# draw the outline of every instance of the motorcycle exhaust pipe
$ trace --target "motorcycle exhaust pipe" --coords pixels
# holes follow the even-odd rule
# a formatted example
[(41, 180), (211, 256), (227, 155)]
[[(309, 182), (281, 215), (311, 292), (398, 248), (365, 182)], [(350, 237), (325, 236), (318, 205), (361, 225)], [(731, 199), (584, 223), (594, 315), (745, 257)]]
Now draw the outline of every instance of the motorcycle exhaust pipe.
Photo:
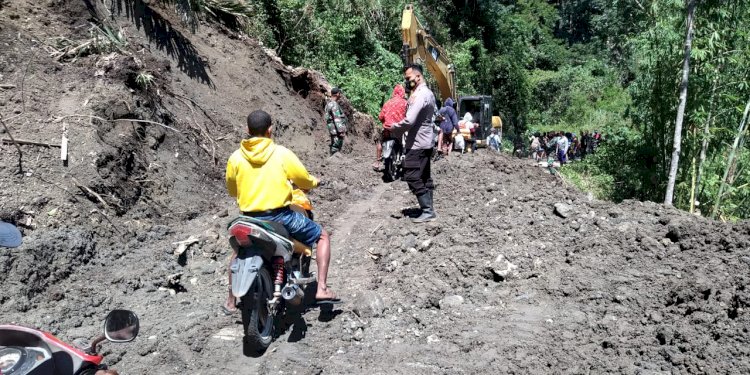
[(288, 285), (283, 288), (281, 292), (282, 296), (288, 305), (289, 304), (295, 306), (297, 306), (301, 304), (304, 298), (304, 293), (302, 289), (296, 284), (291, 284), (293, 285)]

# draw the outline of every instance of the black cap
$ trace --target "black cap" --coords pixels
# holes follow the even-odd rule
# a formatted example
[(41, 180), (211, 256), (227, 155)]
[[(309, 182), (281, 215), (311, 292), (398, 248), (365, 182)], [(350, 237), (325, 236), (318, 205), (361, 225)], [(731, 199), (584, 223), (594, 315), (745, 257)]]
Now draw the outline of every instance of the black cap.
[(341, 91), (342, 90), (338, 87), (333, 87), (331, 90), (331, 94), (334, 95), (339, 94)]

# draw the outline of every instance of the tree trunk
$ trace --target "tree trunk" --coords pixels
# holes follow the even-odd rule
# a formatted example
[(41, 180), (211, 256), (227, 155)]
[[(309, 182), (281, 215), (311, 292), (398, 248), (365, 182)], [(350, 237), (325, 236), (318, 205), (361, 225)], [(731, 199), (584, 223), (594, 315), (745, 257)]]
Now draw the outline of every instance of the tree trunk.
[(115, 33), (119, 30), (119, 28), (112, 18), (112, 14), (102, 0), (83, 0), (83, 1), (91, 15), (91, 16), (95, 18), (100, 25), (107, 29)]
[(716, 199), (711, 215), (711, 218), (715, 218), (721, 203), (722, 196), (724, 192), (731, 169), (733, 168), (735, 155), (744, 133), (747, 123), (748, 115), (750, 112), (750, 98), (746, 105), (740, 125), (732, 147), (729, 154), (725, 170)]
[(689, 211), (692, 215), (695, 211), (695, 203), (696, 181), (696, 159), (694, 155), (691, 164), (691, 181), (690, 202)]
[[(709, 144), (710, 128), (713, 124), (714, 118), (713, 114), (715, 105), (715, 96), (718, 79), (718, 69), (716, 75), (712, 83), (712, 89), (708, 117), (704, 126), (702, 143), (701, 148), (698, 165), (698, 169), (695, 186), (700, 187), (707, 150)], [(699, 193), (697, 197), (701, 197)]]
[(687, 28), (685, 44), (682, 78), (680, 86), (679, 104), (677, 114), (674, 133), (673, 146), (673, 150), (664, 204), (668, 205), (672, 205), (675, 182), (678, 168), (681, 149), (681, 138), (682, 126), (687, 99), (687, 95), (691, 47), (693, 32), (693, 20), (695, 9), (695, 0), (686, 0), (687, 6)]
[[(691, 182), (690, 197), (689, 212), (692, 214), (695, 210), (695, 198), (697, 173), (696, 162), (696, 158), (694, 154), (691, 161)], [(694, 140), (696, 133), (696, 129), (694, 126), (692, 133)]]

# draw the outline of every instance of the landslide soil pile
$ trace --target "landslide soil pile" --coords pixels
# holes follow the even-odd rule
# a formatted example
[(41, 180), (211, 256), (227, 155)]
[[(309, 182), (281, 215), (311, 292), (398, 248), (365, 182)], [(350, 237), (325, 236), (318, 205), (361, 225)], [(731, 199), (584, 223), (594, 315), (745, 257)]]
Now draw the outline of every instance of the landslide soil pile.
[[(327, 84), (317, 73), (286, 67), (255, 43), (217, 27), (202, 25), (196, 34), (187, 33), (171, 15), (134, 0), (112, 8), (116, 22), (124, 28), (128, 46), (122, 51), (57, 57), (67, 43), (74, 46), (90, 38), (89, 14), (81, 1), (17, 1), (0, 6), (0, 85), (0, 113), (16, 138), (58, 144), (65, 124), (70, 142), (67, 165), (60, 162), (57, 148), (21, 145), (23, 173), (18, 174), (18, 153), (5, 143), (0, 154), (0, 218), (20, 224), (26, 241), (20, 249), (0, 249), (0, 316), (4, 320), (45, 328), (66, 340), (94, 337), (107, 310), (125, 307), (136, 311), (142, 319), (141, 336), (131, 344), (104, 345), (105, 361), (127, 374), (213, 374), (231, 371), (267, 373), (750, 373), (748, 334), (750, 223), (722, 224), (652, 203), (629, 202), (619, 205), (593, 200), (526, 161), (481, 152), (438, 161), (434, 166), (438, 220), (423, 226), (412, 225), (402, 211), (415, 203), (404, 182), (385, 184), (370, 169), (369, 119), (352, 112), (354, 134), (345, 153), (327, 158), (327, 138), (320, 113)], [(269, 351), (259, 358), (242, 356), (240, 316), (224, 317), (218, 309), (225, 295), (225, 263), (229, 252), (224, 227), (236, 211), (223, 186), (223, 164), (242, 136), (246, 113), (262, 107), (274, 115), (278, 140), (296, 152), (313, 173), (330, 182), (311, 195), (319, 219), (332, 234), (334, 254), (330, 284), (347, 302), (331, 311), (310, 308), (301, 317), (283, 322)], [(174, 256), (175, 242), (197, 239), (182, 256)], [(155, 76), (147, 88), (136, 82), (142, 71)]]

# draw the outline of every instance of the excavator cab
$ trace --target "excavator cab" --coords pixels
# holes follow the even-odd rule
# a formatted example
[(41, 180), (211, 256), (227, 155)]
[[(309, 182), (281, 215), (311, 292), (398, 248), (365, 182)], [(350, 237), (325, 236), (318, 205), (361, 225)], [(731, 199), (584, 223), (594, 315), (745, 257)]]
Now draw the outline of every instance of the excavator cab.
[(474, 122), (479, 124), (479, 127), (476, 131), (475, 136), (478, 146), (486, 146), (486, 139), (490, 134), (493, 126), (492, 107), (492, 96), (481, 95), (479, 96), (466, 96), (459, 98), (458, 105), (458, 117), (462, 118), (466, 112), (471, 113)]

